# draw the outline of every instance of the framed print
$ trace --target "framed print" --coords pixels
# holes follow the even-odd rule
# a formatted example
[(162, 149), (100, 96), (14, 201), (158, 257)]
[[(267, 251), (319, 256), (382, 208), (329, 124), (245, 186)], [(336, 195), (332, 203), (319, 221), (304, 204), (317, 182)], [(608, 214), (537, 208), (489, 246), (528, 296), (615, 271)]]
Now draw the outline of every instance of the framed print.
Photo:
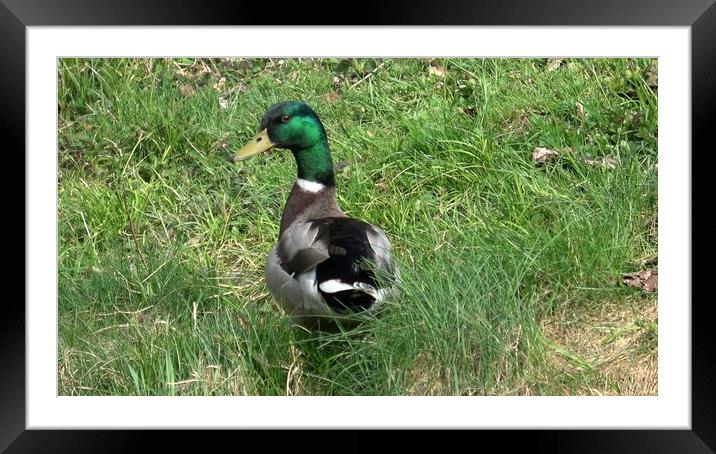
[[(707, 271), (692, 261), (693, 215), (709, 204), (692, 171), (710, 169), (692, 150), (709, 150), (706, 122), (713, 105), (714, 5), (695, 1), (684, 8), (627, 3), (621, 6), (515, 3), (495, 9), (464, 3), (383, 7), (368, 20), (368, 7), (333, 22), (294, 8), (277, 8), (269, 24), (254, 3), (203, 9), (189, 4), (163, 5), (19, 2), (4, 1), (0, 8), (5, 59), (3, 124), (14, 149), (25, 150), (25, 307), (5, 313), (3, 330), (2, 447), (10, 452), (134, 445), (136, 433), (118, 429), (477, 429), (496, 440), (502, 429), (519, 430), (522, 446), (560, 452), (661, 451), (712, 452), (714, 444), (712, 341), (706, 299), (694, 290)], [(365, 447), (364, 437), (344, 434)]]

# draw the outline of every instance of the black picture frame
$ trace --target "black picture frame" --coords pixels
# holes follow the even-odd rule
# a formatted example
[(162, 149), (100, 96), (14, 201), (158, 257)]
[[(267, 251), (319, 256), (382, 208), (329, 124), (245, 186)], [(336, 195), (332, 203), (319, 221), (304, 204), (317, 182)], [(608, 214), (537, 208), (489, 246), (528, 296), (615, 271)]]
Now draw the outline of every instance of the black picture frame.
[[(141, 1), (132, 0), (99, 2), (88, 0), (0, 0), (0, 122), (6, 158), (13, 156), (25, 167), (25, 92), (26, 26), (209, 25), (434, 25), (665, 26), (687, 26), (691, 28), (692, 96), (692, 241), (701, 240), (692, 251), (692, 296), (692, 414), (690, 430), (586, 430), (518, 431), (508, 434), (501, 431), (462, 432), (473, 443), (548, 452), (653, 452), (707, 453), (716, 451), (716, 344), (710, 328), (709, 306), (712, 299), (702, 282), (709, 282), (711, 266), (698, 267), (697, 257), (713, 257), (714, 221), (710, 221), (707, 207), (713, 206), (707, 177), (698, 178), (698, 172), (709, 172), (715, 151), (710, 139), (715, 100), (716, 62), (716, 6), (713, 0), (691, 0), (684, 2), (633, 0), (619, 2), (562, 0), (549, 2), (513, 0), (499, 2), (425, 1), (362, 2), (347, 15), (341, 5), (316, 0), (311, 2), (311, 11), (299, 2), (271, 8), (270, 15), (264, 2), (170, 1)], [(147, 448), (146, 439), (157, 435), (189, 449), (196, 444), (205, 449), (231, 439), (247, 448), (251, 445), (244, 434), (237, 436), (225, 431), (219, 436), (186, 431), (157, 432), (147, 431), (64, 431), (26, 430), (25, 389), (25, 309), (7, 299), (0, 318), (0, 452), (121, 452)], [(331, 431), (329, 439), (321, 439), (320, 445), (372, 449), (364, 433)], [(290, 434), (285, 437), (271, 437), (271, 446), (278, 449), (295, 448), (298, 437)], [(423, 443), (425, 436), (411, 431), (404, 441)], [(438, 434), (441, 443), (452, 442), (454, 437)], [(698, 235), (698, 226), (705, 226), (709, 235)], [(313, 11), (326, 11), (326, 15), (317, 15)], [(11, 213), (26, 212), (24, 207)]]

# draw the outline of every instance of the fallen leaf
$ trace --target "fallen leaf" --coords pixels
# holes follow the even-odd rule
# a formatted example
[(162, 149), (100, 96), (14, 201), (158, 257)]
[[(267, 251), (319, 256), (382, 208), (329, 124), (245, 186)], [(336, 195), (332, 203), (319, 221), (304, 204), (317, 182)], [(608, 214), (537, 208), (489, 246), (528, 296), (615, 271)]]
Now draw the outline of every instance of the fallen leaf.
[(222, 92), (221, 91), (226, 82), (226, 78), (224, 77), (220, 77), (213, 85), (213, 89), (218, 92)]
[(577, 116), (580, 118), (585, 118), (585, 109), (582, 103), (578, 101), (576, 101), (575, 106), (576, 104), (577, 112)]
[(340, 99), (340, 94), (336, 91), (330, 91), (326, 96), (327, 100), (330, 102), (334, 102)]
[(372, 138), (373, 137), (375, 137), (376, 133), (373, 131), (368, 130), (367, 133), (368, 136)]
[(617, 166), (617, 161), (613, 158), (609, 156), (593, 160), (588, 158), (584, 158), (584, 162), (591, 165), (605, 169), (614, 170)]
[(195, 92), (194, 88), (192, 84), (186, 83), (188, 84), (183, 84), (180, 89), (182, 96), (187, 97), (193, 95)]
[(225, 98), (221, 97), (219, 97), (218, 101), (220, 109), (224, 110), (228, 108), (228, 102)]
[(623, 277), (623, 282), (628, 286), (642, 289), (648, 292), (655, 292), (658, 288), (658, 269), (652, 269), (648, 270), (643, 270), (638, 272), (626, 274)]
[(546, 71), (550, 72), (553, 71), (559, 67), (565, 59), (563, 58), (551, 58), (553, 59), (548, 59), (546, 65)]
[(438, 77), (444, 77), (447, 72), (445, 68), (439, 65), (435, 65), (437, 66), (430, 66), (428, 70), (428, 71), (430, 75), (434, 75)]
[(550, 161), (556, 160), (560, 156), (559, 152), (545, 148), (541, 147), (536, 147), (533, 151), (532, 158), (535, 163), (539, 165), (542, 165)]

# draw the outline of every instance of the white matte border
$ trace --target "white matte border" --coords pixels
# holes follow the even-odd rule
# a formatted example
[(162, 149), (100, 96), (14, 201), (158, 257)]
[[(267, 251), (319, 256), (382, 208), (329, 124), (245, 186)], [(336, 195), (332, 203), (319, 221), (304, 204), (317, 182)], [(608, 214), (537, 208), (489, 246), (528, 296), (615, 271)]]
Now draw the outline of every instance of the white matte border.
[[(518, 428), (691, 428), (690, 274), (690, 108), (690, 27), (191, 27), (27, 27), (27, 187), (27, 222), (28, 226), (26, 300), (27, 340), (27, 428), (223, 428), (246, 427), (457, 427)], [(57, 186), (56, 59), (68, 56), (124, 56), (147, 57), (178, 56), (245, 56), (270, 57), (342, 56), (585, 57), (659, 57), (659, 251), (660, 259), (659, 318), (659, 396), (642, 397), (79, 397), (57, 396), (57, 276), (56, 261), (57, 241), (56, 208)]]

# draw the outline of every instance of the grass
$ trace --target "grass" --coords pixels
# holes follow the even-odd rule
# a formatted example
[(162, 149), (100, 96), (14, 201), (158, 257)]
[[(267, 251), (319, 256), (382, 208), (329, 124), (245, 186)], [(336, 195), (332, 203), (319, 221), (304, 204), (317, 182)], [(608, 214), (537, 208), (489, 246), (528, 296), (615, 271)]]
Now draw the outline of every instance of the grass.
[[(621, 285), (621, 274), (640, 270), (642, 259), (656, 254), (657, 172), (657, 93), (650, 78), (655, 66), (649, 59), (567, 59), (555, 68), (543, 59), (299, 59), (61, 59), (58, 70), (59, 116), (58, 228), (59, 318), (58, 373), (60, 395), (407, 395), (656, 394), (656, 295)], [(226, 158), (256, 132), (261, 115), (272, 103), (289, 99), (304, 99), (318, 112), (327, 130), (335, 162), (340, 206), (350, 215), (381, 226), (391, 238), (404, 281), (402, 296), (376, 319), (354, 331), (332, 335), (307, 333), (291, 326), (266, 289), (263, 276), (264, 257), (277, 239), (279, 217), (296, 170), (291, 153), (276, 152), (233, 166)], [(531, 160), (535, 146), (560, 151), (560, 159), (540, 167)], [(615, 169), (585, 162), (612, 157)]]

